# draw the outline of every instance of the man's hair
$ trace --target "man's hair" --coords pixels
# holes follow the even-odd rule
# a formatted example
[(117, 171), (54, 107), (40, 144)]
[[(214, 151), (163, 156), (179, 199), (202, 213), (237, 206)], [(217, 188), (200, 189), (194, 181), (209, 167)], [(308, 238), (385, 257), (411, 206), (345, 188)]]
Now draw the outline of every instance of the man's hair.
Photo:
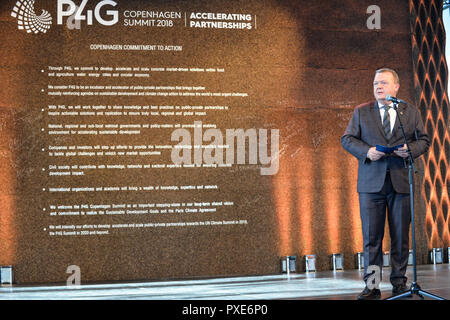
[(395, 84), (396, 83), (399, 83), (400, 81), (399, 82), (399, 77), (396, 71), (392, 69), (388, 68), (382, 68), (377, 70), (376, 70), (375, 74), (383, 73), (385, 72), (389, 72), (393, 75), (394, 79)]

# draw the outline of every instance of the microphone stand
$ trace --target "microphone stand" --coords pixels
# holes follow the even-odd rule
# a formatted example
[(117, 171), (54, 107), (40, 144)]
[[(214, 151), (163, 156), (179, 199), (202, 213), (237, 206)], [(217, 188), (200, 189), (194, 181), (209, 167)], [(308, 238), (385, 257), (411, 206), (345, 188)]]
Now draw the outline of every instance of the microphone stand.
[(421, 289), (417, 282), (416, 250), (415, 239), (414, 209), (413, 186), (413, 176), (414, 162), (411, 152), (404, 130), (398, 110), (398, 103), (394, 103), (394, 108), (396, 111), (399, 122), (399, 126), (401, 130), (407, 149), (409, 161), (408, 162), (409, 175), (410, 197), (411, 222), (412, 234), (412, 240), (413, 262), (413, 280), (409, 291), (406, 291), (400, 294), (388, 298), (385, 300), (394, 300), (414, 295), (418, 295), (420, 298), (424, 299), (423, 295), (432, 298), (436, 300), (445, 300), (444, 298), (434, 295)]

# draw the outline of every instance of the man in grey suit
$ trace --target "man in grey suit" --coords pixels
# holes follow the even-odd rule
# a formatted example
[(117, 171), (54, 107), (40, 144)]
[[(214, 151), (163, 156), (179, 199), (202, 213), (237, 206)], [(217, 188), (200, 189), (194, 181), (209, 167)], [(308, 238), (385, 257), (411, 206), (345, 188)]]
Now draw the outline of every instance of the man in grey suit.
[[(363, 236), (364, 274), (365, 288), (357, 299), (378, 299), (382, 296), (380, 290), (372, 285), (368, 285), (368, 280), (372, 278), (368, 270), (369, 266), (378, 266), (381, 272), (383, 255), (382, 249), (385, 221), (387, 213), (391, 243), (391, 269), (390, 281), (393, 287), (392, 294), (395, 295), (408, 290), (405, 276), (409, 254), (409, 228), (411, 219), (409, 189), (408, 152), (397, 117), (397, 112), (401, 119), (412, 157), (416, 158), (427, 152), (430, 143), (417, 108), (409, 105), (399, 104), (396, 112), (392, 102), (386, 100), (386, 95), (396, 96), (400, 86), (398, 75), (394, 70), (385, 68), (376, 70), (373, 85), (374, 94), (376, 101), (363, 104), (356, 107), (346, 130), (341, 139), (342, 147), (358, 159), (358, 170), (357, 191), (359, 195), (360, 212)], [(402, 147), (389, 154), (376, 150), (376, 145), (391, 147), (402, 145)]]

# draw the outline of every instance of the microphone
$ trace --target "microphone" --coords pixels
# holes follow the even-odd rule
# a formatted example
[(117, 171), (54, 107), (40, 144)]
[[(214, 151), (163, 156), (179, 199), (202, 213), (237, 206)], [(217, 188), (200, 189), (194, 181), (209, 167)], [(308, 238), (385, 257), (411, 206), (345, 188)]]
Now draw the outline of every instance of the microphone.
[(397, 104), (407, 104), (406, 102), (402, 100), (395, 97), (393, 97), (390, 95), (386, 95), (385, 100), (391, 101)]

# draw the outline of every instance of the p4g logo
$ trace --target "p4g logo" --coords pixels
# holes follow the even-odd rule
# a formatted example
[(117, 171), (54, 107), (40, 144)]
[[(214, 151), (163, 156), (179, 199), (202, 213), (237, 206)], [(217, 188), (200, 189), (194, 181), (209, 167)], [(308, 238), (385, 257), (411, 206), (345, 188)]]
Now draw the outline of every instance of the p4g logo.
[(11, 12), (11, 16), (17, 19), (18, 25), (18, 30), (24, 30), (28, 33), (46, 33), (50, 27), (52, 23), (52, 17), (47, 11), (43, 10), (42, 11), (41, 15), (36, 15), (34, 6), (35, 0), (20, 0), (16, 2), (16, 4)]
[[(102, 10), (104, 6), (108, 9), (117, 5), (116, 1), (108, 0), (98, 1), (95, 6), (94, 10), (85, 10), (88, 0), (82, 0), (80, 5), (70, 0), (57, 0), (57, 24), (60, 25), (64, 23), (63, 19), (67, 16), (66, 23), (70, 30), (74, 28), (79, 29), (82, 21), (86, 21), (88, 25), (92, 25), (94, 20), (103, 25), (108, 26), (112, 26), (118, 22), (118, 10)], [(24, 30), (28, 33), (46, 33), (50, 28), (52, 24), (52, 18), (49, 12), (44, 9), (40, 15), (35, 13), (35, 0), (18, 0), (11, 12), (11, 16), (17, 19), (19, 30)]]
[(79, 6), (73, 1), (69, 0), (58, 0), (57, 9), (57, 24), (59, 25), (63, 24), (63, 17), (73, 18), (77, 22), (85, 21), (86, 19), (88, 25), (93, 25), (93, 17), (99, 23), (106, 26), (112, 26), (118, 22), (118, 10), (106, 10), (105, 18), (103, 17), (101, 11), (104, 6), (109, 6), (114, 7), (118, 4), (114, 1), (110, 0), (104, 0), (97, 3), (94, 9), (94, 11), (90, 10), (86, 10), (86, 15), (84, 13), (88, 0), (83, 0)]

